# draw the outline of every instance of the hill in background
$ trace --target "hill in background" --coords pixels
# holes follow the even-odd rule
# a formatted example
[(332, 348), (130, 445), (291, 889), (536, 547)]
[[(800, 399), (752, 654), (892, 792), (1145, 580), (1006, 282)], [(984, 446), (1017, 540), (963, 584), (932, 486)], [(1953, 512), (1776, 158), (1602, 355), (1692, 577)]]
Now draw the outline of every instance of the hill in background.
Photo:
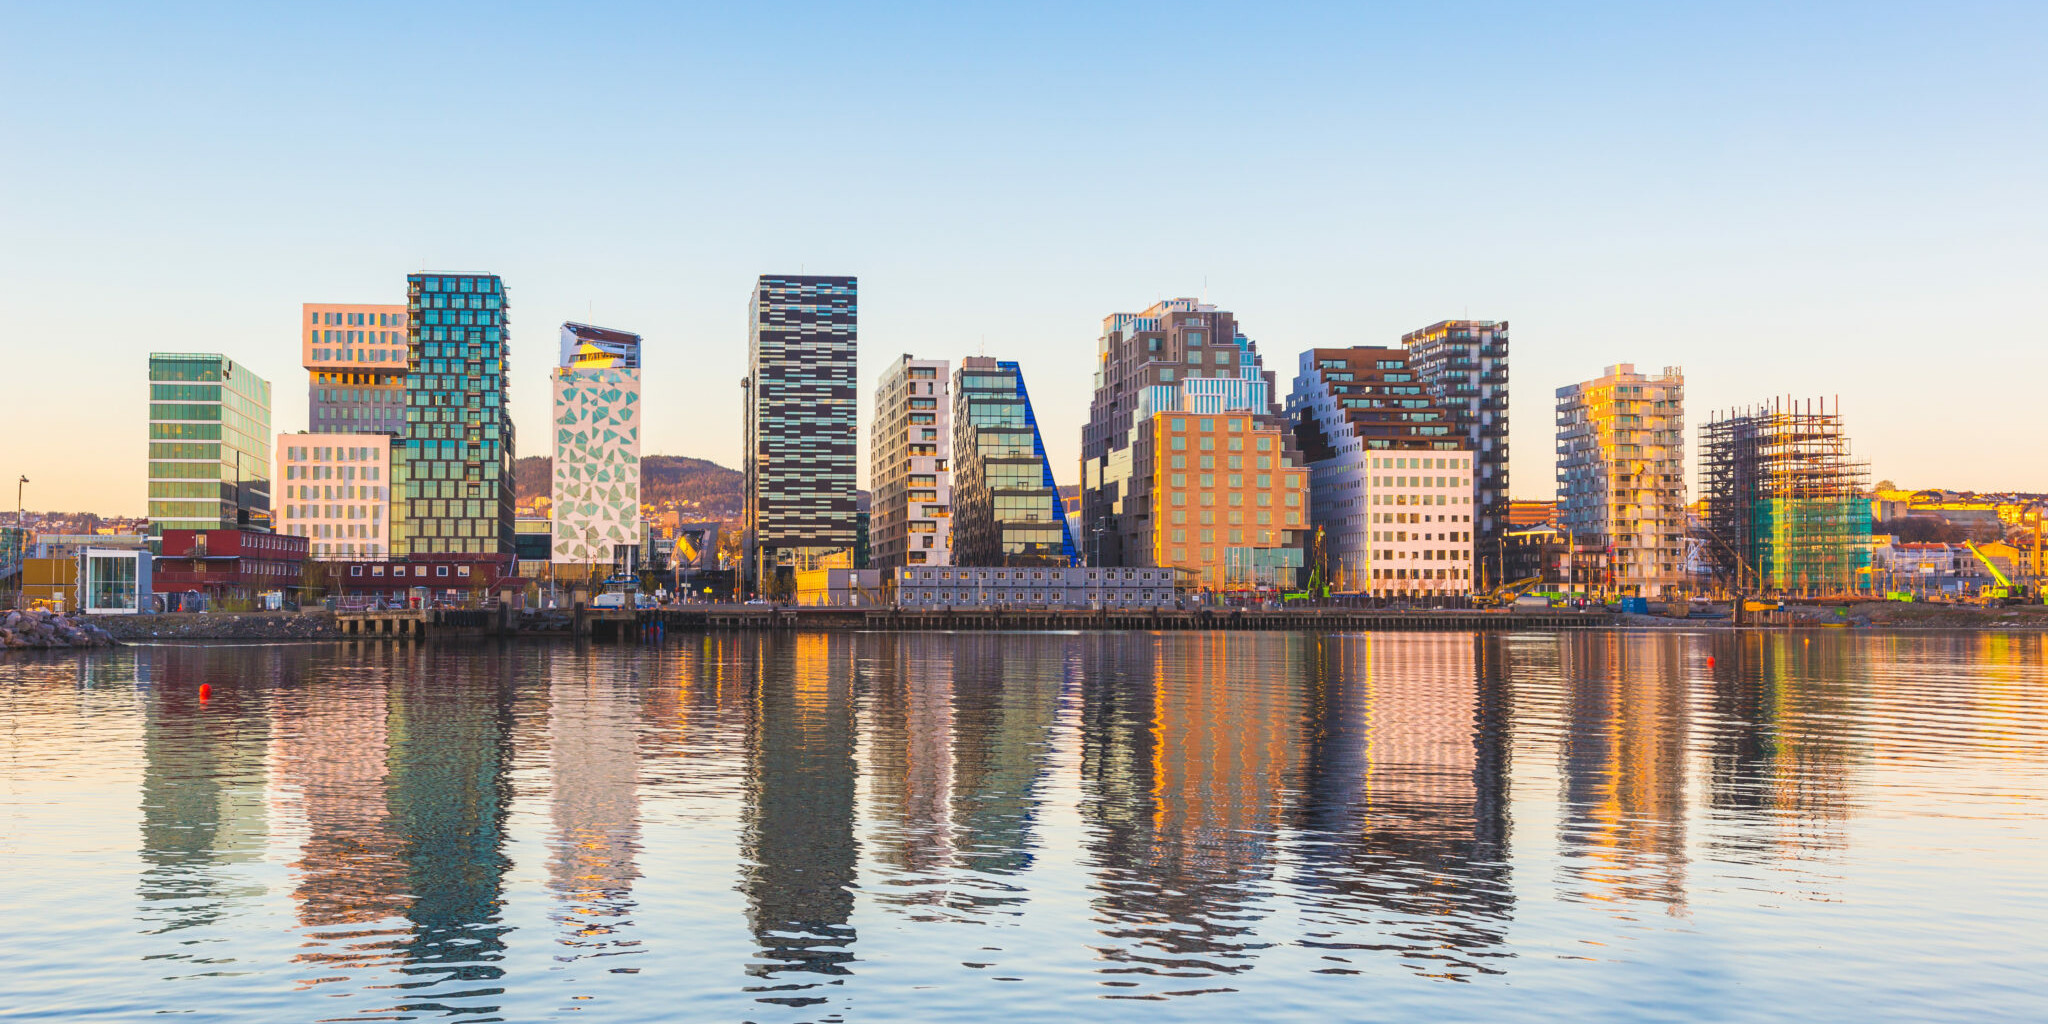
[[(741, 473), (702, 459), (648, 454), (641, 459), (641, 499), (643, 504), (662, 509), (696, 510), (706, 519), (736, 519), (741, 508)], [(523, 505), (551, 493), (552, 460), (547, 455), (518, 458), (515, 465), (517, 501)]]

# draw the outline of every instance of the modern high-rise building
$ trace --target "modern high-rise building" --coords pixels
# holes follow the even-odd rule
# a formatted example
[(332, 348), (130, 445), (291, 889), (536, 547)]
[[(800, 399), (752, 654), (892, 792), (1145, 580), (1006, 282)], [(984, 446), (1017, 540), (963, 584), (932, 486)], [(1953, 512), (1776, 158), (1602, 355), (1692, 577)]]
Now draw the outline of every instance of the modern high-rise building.
[(393, 505), (392, 450), (397, 439), (383, 435), (308, 432), (279, 434), (277, 447), (276, 532), (308, 539), (308, 555), (315, 559), (358, 558), (388, 558), (393, 552), (390, 516)]
[(552, 559), (556, 563), (607, 564), (624, 568), (639, 563), (640, 519), (641, 336), (633, 333), (567, 322), (562, 327), (560, 361), (553, 372)]
[(1867, 464), (1852, 457), (1839, 408), (1830, 411), (1824, 399), (1817, 403), (1777, 399), (1765, 405), (1717, 416), (1703, 427), (1701, 456), (1709, 555), (1724, 580), (1737, 586), (1820, 595), (1840, 594), (1859, 588), (1872, 558), (1872, 531)]
[(308, 430), (317, 433), (403, 433), (407, 366), (406, 305), (306, 303), (302, 305), (302, 364), (308, 372)]
[(1019, 364), (986, 357), (964, 358), (953, 382), (953, 536), (955, 564), (970, 566), (1076, 566), (1080, 557), (1066, 517)]
[(918, 360), (906, 354), (890, 365), (878, 383), (873, 425), (870, 437), (870, 565), (889, 570), (904, 565), (952, 565), (951, 478), (951, 403), (948, 393), (950, 364), (944, 360)]
[(149, 359), (150, 400), (148, 509), (151, 537), (161, 538), (164, 530), (269, 529), (271, 524), (271, 384), (221, 354), (152, 353)]
[(742, 557), (743, 588), (760, 593), (766, 575), (809, 568), (850, 556), (855, 543), (857, 452), (857, 280), (850, 276), (762, 275), (749, 299), (749, 372), (742, 382), (744, 415)]
[(1304, 351), (1287, 405), (1297, 442), (1310, 471), (1310, 514), (1320, 542), (1320, 566), (1333, 590), (1387, 597), (1462, 597), (1470, 595), (1473, 580), (1474, 460), (1464, 437), (1410, 366), (1406, 349), (1358, 347)]
[(1660, 375), (1639, 374), (1631, 363), (1608, 367), (1601, 378), (1557, 389), (1557, 442), (1558, 522), (1579, 546), (1597, 542), (1604, 551), (1605, 570), (1602, 584), (1608, 591), (1660, 598), (1685, 585), (1684, 381), (1681, 369), (1667, 366)]
[(1090, 418), (1082, 437), (1082, 527), (1090, 565), (1179, 568), (1191, 584), (1213, 589), (1296, 585), (1305, 560), (1307, 483), (1291, 428), (1273, 401), (1273, 374), (1263, 370), (1255, 344), (1239, 330), (1232, 313), (1186, 298), (1162, 301), (1141, 313), (1118, 313), (1105, 318)]
[[(1411, 364), (1451, 420), (1452, 425), (1474, 457), (1474, 530), (1484, 578), (1485, 553), (1494, 551), (1505, 528), (1509, 498), (1508, 457), (1509, 425), (1509, 324), (1505, 321), (1452, 320), (1440, 322), (1402, 336)], [(1485, 579), (1488, 584), (1502, 581)]]
[(408, 275), (406, 413), (404, 452), (406, 540), (403, 555), (475, 554), (513, 556), (515, 549), (513, 522), (515, 437), (508, 402), (509, 355), (508, 300), (501, 278), (493, 274), (426, 272)]

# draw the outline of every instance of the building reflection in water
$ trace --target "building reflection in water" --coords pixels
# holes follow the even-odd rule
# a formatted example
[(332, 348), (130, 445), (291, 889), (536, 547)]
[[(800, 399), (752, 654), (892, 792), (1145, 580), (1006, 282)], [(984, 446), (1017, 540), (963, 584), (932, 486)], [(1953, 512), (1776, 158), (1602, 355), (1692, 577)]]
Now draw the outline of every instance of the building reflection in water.
[[(879, 887), (875, 898), (887, 905), (928, 908), (944, 902), (947, 891), (942, 873), (952, 862), (954, 847), (953, 807), (955, 722), (954, 703), (954, 647), (951, 636), (887, 633), (863, 639), (864, 694), (862, 703), (863, 761), (870, 790), (874, 861), (898, 874)], [(937, 910), (913, 913), (914, 920), (938, 919)]]
[(316, 965), (322, 972), (301, 980), (308, 985), (347, 979), (327, 972), (389, 964), (410, 929), (402, 919), (409, 905), (401, 839), (393, 826), (389, 802), (391, 679), (408, 676), (417, 655), (411, 648), (366, 648), (356, 651), (355, 670), (345, 675), (311, 670), (294, 674), (298, 684), (281, 689), (272, 710), (272, 763), (281, 803), (295, 804), (305, 835), (291, 867), (297, 874), (291, 892), (303, 938), (294, 962)]
[[(1088, 637), (1084, 658), (1082, 781), (1088, 849), (1097, 871), (1093, 904), (1103, 918), (1101, 956), (1111, 962), (1110, 975), (1150, 975), (1180, 979), (1183, 995), (1209, 988), (1196, 979), (1247, 971), (1264, 943), (1255, 935), (1272, 863), (1284, 792), (1306, 745), (1303, 682), (1308, 640), (1299, 635), (1215, 634), (1157, 636), (1146, 644), (1129, 635)], [(1138, 979), (1105, 981), (1112, 987), (1138, 988)]]
[[(275, 648), (254, 657), (244, 649), (213, 647), (138, 647), (137, 676), (148, 681), (142, 729), (140, 913), (148, 930), (165, 932), (218, 923), (238, 904), (261, 898), (265, 888), (230, 869), (260, 859), (267, 843), (268, 724), (266, 708), (286, 654)], [(201, 684), (212, 684), (211, 698), (203, 703), (198, 693)], [(204, 957), (195, 950), (171, 955), (189, 960)]]
[(1717, 855), (1741, 862), (1761, 864), (1806, 860), (1842, 848), (1850, 803), (1848, 780), (1854, 766), (1866, 758), (1867, 746), (1848, 723), (1857, 721), (1863, 695), (1845, 644), (1825, 642), (1816, 647), (1805, 637), (1776, 632), (1750, 632), (1719, 639), (1715, 666), (1708, 668), (1710, 717), (1704, 739), (1710, 783), (1708, 802), (1714, 825), (1710, 846)]
[(1562, 664), (1568, 689), (1562, 760), (1564, 817), (1560, 830), (1567, 898), (1616, 903), (1660, 903), (1670, 915), (1684, 914), (1687, 900), (1686, 759), (1690, 724), (1683, 637), (1602, 632), (1571, 635), (1562, 642)]
[(511, 646), (424, 648), (414, 668), (390, 686), (388, 796), (393, 831), (400, 837), (405, 891), (412, 897), (404, 910), (413, 930), (403, 945), (404, 973), (415, 979), (396, 987), (416, 990), (397, 1011), (486, 1014), (497, 1009), (487, 1002), (504, 990), (489, 983), (502, 977), (507, 927), (500, 916), (508, 859), (504, 852), (506, 822), (512, 793), (508, 773), (513, 736)]
[(1013, 878), (1031, 866), (1036, 842), (1033, 830), (1062, 689), (1068, 685), (1074, 638), (1056, 635), (886, 635), (864, 638), (866, 679), (864, 767), (872, 780), (877, 864), (894, 872), (877, 887), (880, 903), (910, 908), (914, 920), (933, 920), (1014, 912), (1025, 892)]
[(632, 952), (638, 943), (621, 935), (634, 907), (632, 892), (640, 834), (638, 719), (640, 686), (631, 676), (612, 671), (596, 672), (588, 649), (574, 653), (556, 652), (548, 659), (549, 699), (546, 713), (552, 831), (547, 869), (549, 887), (559, 904), (554, 916), (561, 927), (560, 943), (576, 951), (575, 956), (612, 956)]
[(744, 809), (742, 886), (748, 905), (748, 923), (759, 949), (747, 972), (761, 982), (750, 988), (761, 1001), (801, 1007), (827, 1001), (813, 990), (848, 974), (855, 934), (851, 924), (857, 852), (854, 835), (855, 785), (852, 636), (844, 634), (801, 634), (794, 636), (760, 635), (752, 660), (755, 678), (748, 747), (754, 761)]
[(1070, 659), (1074, 638), (1062, 636), (961, 635), (953, 645), (956, 659), (953, 814), (958, 836), (955, 866), (968, 874), (975, 891), (964, 898), (963, 905), (982, 912), (1022, 902), (1022, 891), (1004, 880), (1029, 868), (1037, 843), (1033, 829), (1046, 771), (1050, 736), (1058, 717), (1062, 691), (1078, 682), (1078, 664)]
[(1470, 635), (1392, 633), (1314, 638), (1310, 652), (1311, 726), (1299, 811), (1302, 910), (1308, 930), (1301, 944), (1326, 951), (1320, 973), (1360, 973), (1358, 953), (1395, 954), (1420, 974), (1454, 978), (1501, 973), (1514, 898), (1507, 865), (1508, 684), (1499, 643)]

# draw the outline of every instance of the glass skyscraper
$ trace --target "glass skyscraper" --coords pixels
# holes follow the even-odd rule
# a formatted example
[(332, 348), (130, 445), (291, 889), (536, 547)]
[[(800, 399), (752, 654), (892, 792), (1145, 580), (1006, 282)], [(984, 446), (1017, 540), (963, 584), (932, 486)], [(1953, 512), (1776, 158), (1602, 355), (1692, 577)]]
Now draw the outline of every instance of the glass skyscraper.
[(475, 554), (512, 556), (515, 549), (513, 526), (515, 435), (507, 401), (509, 366), (508, 303), (501, 279), (489, 273), (430, 273), (408, 274), (406, 403), (403, 466), (406, 535), (401, 550), (412, 555)]
[(953, 382), (953, 532), (954, 564), (968, 566), (1040, 565), (1071, 566), (1079, 564), (1077, 547), (1071, 534), (1018, 363), (982, 357), (964, 358)]
[(148, 510), (151, 536), (160, 538), (165, 529), (269, 529), (271, 504), (271, 391), (270, 384), (221, 354), (153, 353), (149, 359), (150, 399)]
[(814, 568), (842, 557), (849, 566), (856, 533), (857, 412), (857, 281), (851, 276), (762, 275), (752, 295), (749, 310), (749, 374), (745, 381), (743, 476), (743, 571), (746, 588), (759, 592), (763, 578), (778, 569)]

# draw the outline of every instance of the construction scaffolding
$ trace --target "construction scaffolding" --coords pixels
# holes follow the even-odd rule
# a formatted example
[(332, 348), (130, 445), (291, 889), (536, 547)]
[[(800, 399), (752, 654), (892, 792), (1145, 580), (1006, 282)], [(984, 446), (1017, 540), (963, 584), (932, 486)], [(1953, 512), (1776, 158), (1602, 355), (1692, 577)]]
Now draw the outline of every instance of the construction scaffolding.
[(1832, 412), (1825, 400), (1800, 402), (1789, 398), (1715, 417), (1702, 428), (1702, 448), (1707, 529), (1713, 542), (1707, 545), (1723, 577), (1743, 589), (1818, 596), (1845, 594), (1862, 588), (1872, 555), (1867, 463), (1852, 458), (1838, 403)]

